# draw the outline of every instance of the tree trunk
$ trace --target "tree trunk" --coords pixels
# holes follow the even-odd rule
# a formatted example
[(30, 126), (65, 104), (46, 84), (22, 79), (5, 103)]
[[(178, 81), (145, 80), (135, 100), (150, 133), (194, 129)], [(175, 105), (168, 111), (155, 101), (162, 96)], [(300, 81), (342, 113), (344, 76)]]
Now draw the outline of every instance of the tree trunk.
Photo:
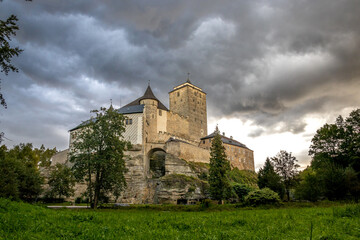
[(99, 201), (100, 189), (99, 175), (99, 171), (97, 171), (96, 174), (95, 184), (94, 197), (94, 209), (96, 209)]

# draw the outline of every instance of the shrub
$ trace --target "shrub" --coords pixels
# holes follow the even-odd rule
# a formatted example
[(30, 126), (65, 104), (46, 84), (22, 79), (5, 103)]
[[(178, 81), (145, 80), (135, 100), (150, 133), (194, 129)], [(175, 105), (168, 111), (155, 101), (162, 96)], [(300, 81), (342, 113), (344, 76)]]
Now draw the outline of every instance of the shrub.
[(277, 193), (268, 188), (262, 188), (264, 189), (256, 190), (255, 190), (249, 193), (245, 198), (245, 202), (249, 205), (256, 206), (264, 204), (272, 204), (279, 203), (280, 201), (280, 199)]
[(240, 201), (244, 201), (245, 197), (249, 194), (248, 193), (252, 191), (253, 189), (247, 185), (243, 184), (235, 183), (232, 187), (234, 191), (238, 197)]

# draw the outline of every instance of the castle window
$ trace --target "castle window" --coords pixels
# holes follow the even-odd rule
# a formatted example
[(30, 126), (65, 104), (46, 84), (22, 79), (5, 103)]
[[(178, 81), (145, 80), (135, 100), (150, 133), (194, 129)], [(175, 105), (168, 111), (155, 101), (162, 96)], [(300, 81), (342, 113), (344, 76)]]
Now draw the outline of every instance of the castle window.
[(159, 116), (162, 116), (162, 112), (163, 111), (159, 110)]
[(202, 96), (201, 93), (200, 95), (199, 93), (201, 99)]
[(178, 98), (180, 95), (180, 93), (178, 91), (177, 94)]
[(205, 140), (203, 140), (203, 144), (205, 144)]

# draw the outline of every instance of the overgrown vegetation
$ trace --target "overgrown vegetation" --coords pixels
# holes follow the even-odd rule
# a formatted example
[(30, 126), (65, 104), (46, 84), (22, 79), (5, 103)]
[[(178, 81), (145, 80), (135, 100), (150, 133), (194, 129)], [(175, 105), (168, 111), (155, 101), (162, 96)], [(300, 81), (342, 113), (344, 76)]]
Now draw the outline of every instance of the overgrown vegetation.
[[(5, 239), (311, 239), (360, 239), (360, 219), (359, 215), (360, 205), (276, 209), (262, 209), (248, 210), (238, 209), (226, 210), (230, 205), (217, 205), (211, 206), (203, 211), (187, 212), (200, 206), (175, 206), (171, 205), (163, 206), (156, 205), (148, 206), (134, 206), (134, 208), (122, 208), (114, 210), (52, 210), (37, 206), (0, 199), (0, 236)], [(184, 210), (173, 211), (175, 207)], [(222, 207), (227, 211), (218, 211)]]
[(236, 183), (243, 184), (253, 188), (257, 188), (258, 187), (257, 182), (257, 178), (258, 178), (256, 173), (252, 171), (248, 170), (240, 170), (237, 168), (233, 168), (232, 170), (227, 173), (228, 178), (231, 182)]
[(4, 145), (0, 147), (0, 170), (1, 174), (0, 183), (0, 196), (17, 200), (32, 201), (37, 199), (42, 192), (42, 185), (44, 180), (40, 173), (39, 166), (45, 166), (49, 165), (51, 156), (56, 152), (56, 148), (52, 149), (45, 149), (44, 145), (39, 148), (33, 148), (32, 144), (21, 144), (9, 149)]

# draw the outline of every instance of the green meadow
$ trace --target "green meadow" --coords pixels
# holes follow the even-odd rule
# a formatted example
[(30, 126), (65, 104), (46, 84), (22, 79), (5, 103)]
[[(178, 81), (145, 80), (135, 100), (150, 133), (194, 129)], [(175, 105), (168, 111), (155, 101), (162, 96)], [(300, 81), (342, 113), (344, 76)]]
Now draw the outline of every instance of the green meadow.
[(102, 209), (98, 210), (82, 209), (77, 210), (69, 209), (48, 209), (44, 206), (37, 206), (24, 203), (14, 202), (4, 199), (0, 199), (0, 239), (324, 239), (360, 239), (360, 204), (355, 204), (322, 206), (284, 207), (265, 209), (254, 209), (236, 208), (232, 206), (216, 206), (204, 209), (199, 206), (144, 206), (115, 209)]

